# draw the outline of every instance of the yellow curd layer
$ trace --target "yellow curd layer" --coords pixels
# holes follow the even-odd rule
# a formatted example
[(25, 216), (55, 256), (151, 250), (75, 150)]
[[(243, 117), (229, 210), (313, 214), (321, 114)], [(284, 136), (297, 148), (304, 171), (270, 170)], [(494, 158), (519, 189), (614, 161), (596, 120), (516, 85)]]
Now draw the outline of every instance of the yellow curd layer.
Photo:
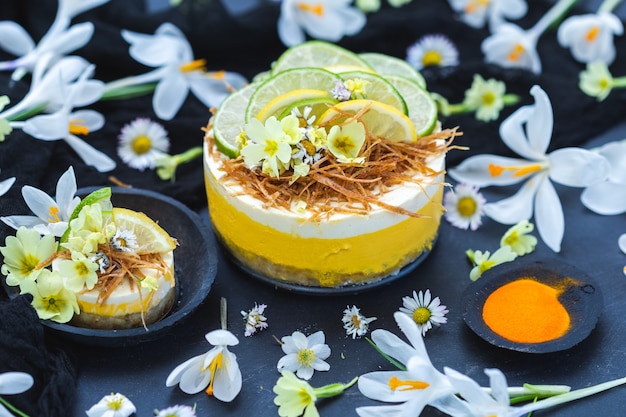
[(210, 217), (215, 231), (222, 242), (238, 260), (253, 270), (269, 277), (297, 284), (326, 287), (334, 287), (377, 280), (394, 273), (411, 262), (426, 250), (430, 250), (437, 233), (441, 219), (443, 186), (438, 186), (437, 191), (418, 213), (424, 216), (420, 218), (406, 217), (394, 225), (377, 231), (344, 238), (327, 239), (311, 237), (304, 238), (277, 230), (257, 222), (231, 205), (226, 197), (214, 188), (216, 183), (205, 178)]

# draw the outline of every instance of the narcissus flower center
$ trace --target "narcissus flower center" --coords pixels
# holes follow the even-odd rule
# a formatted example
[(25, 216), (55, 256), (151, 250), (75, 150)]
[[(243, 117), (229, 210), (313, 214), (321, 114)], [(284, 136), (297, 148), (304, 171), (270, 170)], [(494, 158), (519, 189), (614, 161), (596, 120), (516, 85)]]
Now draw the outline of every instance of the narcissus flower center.
[(418, 324), (423, 324), (427, 323), (430, 319), (432, 314), (430, 310), (426, 307), (418, 307), (413, 313), (413, 317), (414, 321)]
[(143, 154), (147, 153), (152, 147), (152, 143), (150, 138), (144, 135), (143, 135), (136, 137), (134, 141), (132, 143), (132, 148), (135, 153), (140, 155)]
[(311, 13), (317, 16), (323, 16), (324, 14), (324, 8), (323, 4), (319, 3), (312, 5), (302, 2), (297, 4), (297, 6), (300, 10)]
[(58, 207), (54, 206), (50, 206), (49, 209), (49, 214), (48, 221), (51, 223), (56, 223), (60, 221), (60, 219), (58, 215), (59, 209)]
[(599, 26), (594, 26), (591, 28), (586, 32), (585, 39), (587, 42), (591, 43), (595, 41), (599, 34), (600, 30)]
[(465, 12), (468, 13), (473, 13), (477, 12), (477, 11), (485, 8), (489, 5), (490, 1), (491, 0), (474, 0), (468, 2), (465, 8)]
[(493, 164), (489, 164), (488, 168), (489, 172), (492, 177), (497, 177), (501, 175), (505, 171), (513, 171), (513, 177), (518, 177), (526, 175), (531, 173), (540, 171), (544, 167), (540, 164), (535, 164), (524, 166), (512, 166), (506, 167), (499, 165)]
[(398, 390), (403, 391), (414, 390), (419, 389), (419, 390), (428, 388), (429, 384), (423, 381), (415, 380), (402, 380), (395, 376), (394, 376), (389, 379), (388, 384), (391, 390), (394, 391)]
[(206, 60), (204, 59), (198, 59), (196, 60), (195, 60), (180, 66), (180, 71), (184, 73), (186, 72), (197, 71), (197, 70), (201, 71), (205, 71), (206, 67)]
[(518, 43), (514, 46), (512, 51), (510, 52), (508, 56), (508, 60), (511, 61), (515, 62), (519, 60), (525, 51), (525, 49), (523, 45)]

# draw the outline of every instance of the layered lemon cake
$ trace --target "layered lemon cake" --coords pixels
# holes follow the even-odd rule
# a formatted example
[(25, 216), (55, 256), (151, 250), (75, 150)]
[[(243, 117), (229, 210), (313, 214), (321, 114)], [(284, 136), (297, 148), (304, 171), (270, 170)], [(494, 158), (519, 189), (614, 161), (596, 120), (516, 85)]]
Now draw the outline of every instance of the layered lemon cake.
[(436, 238), (442, 212), (441, 203), (445, 170), (445, 155), (456, 132), (438, 126), (436, 106), (426, 89), (420, 74), (398, 59), (378, 54), (356, 54), (325, 42), (313, 41), (289, 49), (275, 62), (271, 70), (259, 76), (249, 85), (229, 96), (212, 117), (206, 129), (204, 152), (205, 178), (210, 218), (217, 236), (233, 257), (247, 269), (277, 282), (305, 286), (331, 288), (372, 283), (394, 275), (430, 250)]

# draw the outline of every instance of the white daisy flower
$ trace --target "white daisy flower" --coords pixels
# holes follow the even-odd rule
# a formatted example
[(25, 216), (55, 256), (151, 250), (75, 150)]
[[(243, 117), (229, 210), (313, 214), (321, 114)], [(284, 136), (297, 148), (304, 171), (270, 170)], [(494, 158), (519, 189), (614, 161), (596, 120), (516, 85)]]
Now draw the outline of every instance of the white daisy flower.
[(453, 226), (467, 230), (468, 228), (474, 231), (482, 224), (482, 217), (484, 214), (484, 207), (486, 200), (480, 192), (478, 187), (466, 184), (457, 184), (454, 189), (447, 192), (444, 197), (445, 217)]
[(119, 136), (120, 143), (118, 149), (118, 154), (123, 161), (131, 167), (142, 171), (147, 168), (152, 169), (155, 167), (155, 160), (168, 152), (170, 145), (166, 130), (158, 123), (154, 122), (147, 118), (138, 118), (123, 127)]
[(156, 413), (155, 417), (196, 417), (196, 413), (192, 407), (185, 405), (176, 405), (159, 411)]
[(110, 240), (110, 244), (114, 249), (118, 251), (131, 252), (138, 247), (137, 238), (135, 234), (132, 231), (118, 228), (115, 233), (115, 234)]
[(268, 327), (267, 318), (263, 315), (264, 311), (267, 306), (266, 304), (262, 304), (258, 305), (255, 302), (255, 306), (251, 310), (247, 311), (241, 311), (245, 324), (245, 330), (244, 334), (246, 337), (251, 336), (258, 330), (262, 330)]
[(366, 318), (362, 313), (361, 315), (360, 309), (353, 305), (352, 307), (346, 306), (348, 307), (344, 310), (344, 314), (342, 320), (344, 329), (345, 329), (348, 336), (352, 336), (354, 340), (357, 336), (361, 337), (367, 334), (369, 327), (369, 323), (370, 323), (378, 318), (374, 317)]
[(429, 288), (423, 293), (420, 289), (419, 293), (413, 292), (413, 297), (407, 296), (403, 297), (403, 306), (399, 310), (413, 319), (424, 337), (427, 331), (433, 327), (433, 325), (438, 326), (447, 322), (447, 318), (445, 316), (449, 311), (446, 306), (441, 304), (439, 297), (432, 298)]
[(323, 360), (328, 358), (331, 352), (330, 348), (325, 342), (325, 336), (322, 330), (308, 336), (298, 331), (294, 331), (291, 336), (286, 336), (281, 339), (283, 352), (287, 354), (278, 361), (277, 368), (279, 372), (285, 370), (295, 372), (298, 377), (305, 380), (309, 380), (312, 376), (315, 370), (320, 371), (329, 371), (330, 365)]
[(429, 35), (425, 35), (412, 45), (408, 47), (406, 60), (414, 67), (418, 70), (420, 70), (427, 66), (437, 66), (442, 67), (458, 65), (458, 50), (452, 41), (447, 37), (441, 34), (433, 34)]

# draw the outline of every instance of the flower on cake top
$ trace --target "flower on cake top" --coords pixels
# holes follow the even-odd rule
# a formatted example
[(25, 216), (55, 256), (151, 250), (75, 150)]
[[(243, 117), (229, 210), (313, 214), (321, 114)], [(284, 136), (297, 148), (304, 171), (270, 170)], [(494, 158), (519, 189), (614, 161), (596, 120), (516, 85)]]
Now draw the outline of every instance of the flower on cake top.
[(152, 104), (156, 115), (163, 120), (171, 120), (178, 112), (190, 91), (204, 104), (208, 107), (217, 107), (233, 88), (238, 88), (246, 82), (245, 78), (238, 74), (224, 71), (212, 72), (207, 72), (205, 68), (206, 64), (205, 59), (194, 59), (192, 48), (181, 30), (173, 24), (166, 22), (157, 28), (153, 36), (126, 30), (122, 30), (122, 36), (130, 45), (129, 53), (136, 60), (142, 64), (156, 69), (143, 74), (120, 79), (107, 84), (107, 94), (111, 94), (116, 91), (123, 91), (126, 87), (156, 83)]
[(559, 0), (536, 24), (526, 31), (513, 23), (503, 23), (494, 28), (491, 35), (482, 41), (481, 47), (487, 62), (510, 68), (520, 68), (529, 70), (536, 74), (540, 74), (542, 69), (541, 62), (536, 47), (539, 38), (553, 22), (560, 18), (577, 0)]
[(622, 0), (604, 0), (597, 13), (592, 13), (567, 17), (558, 27), (557, 38), (560, 45), (571, 50), (572, 55), (578, 62), (589, 63), (596, 61), (601, 61), (609, 65), (615, 60), (615, 47), (613, 41), (614, 36), (623, 35), (623, 22), (610, 11)]
[(285, 370), (295, 372), (298, 377), (303, 379), (308, 380), (313, 376), (314, 371), (328, 371), (330, 366), (325, 360), (330, 356), (331, 352), (330, 347), (325, 342), (325, 336), (323, 332), (319, 331), (307, 336), (298, 331), (294, 331), (291, 336), (285, 336), (281, 338), (281, 347), (285, 355), (278, 361), (277, 368), (279, 372)]
[(449, 0), (450, 5), (460, 16), (461, 20), (471, 27), (478, 28), (483, 28), (487, 22), (492, 30), (507, 20), (516, 20), (526, 15), (528, 8), (526, 0)]
[(403, 306), (398, 310), (412, 318), (417, 325), (423, 335), (434, 326), (439, 326), (446, 323), (448, 319), (444, 316), (448, 313), (447, 307), (441, 303), (439, 297), (432, 298), (431, 291), (427, 288), (424, 292), (420, 290), (419, 292), (413, 291), (412, 297), (406, 296), (402, 298)]
[(376, 317), (365, 317), (357, 306), (353, 305), (352, 307), (347, 306), (343, 313), (344, 313), (342, 318), (343, 326), (348, 336), (352, 336), (353, 339), (364, 336), (369, 331), (369, 324), (377, 319)]
[(266, 304), (259, 304), (255, 303), (254, 307), (248, 311), (242, 311), (240, 312), (243, 317), (245, 325), (245, 329), (244, 336), (248, 337), (251, 336), (257, 332), (265, 329), (268, 327), (267, 318), (263, 314), (267, 306)]
[(484, 214), (484, 205), (486, 201), (484, 197), (479, 191), (478, 187), (465, 184), (457, 184), (454, 189), (446, 192), (443, 202), (445, 210), (444, 214), (446, 219), (454, 226), (463, 229), (477, 230), (482, 223), (482, 217)]
[(64, 233), (67, 227), (70, 216), (81, 199), (75, 195), (77, 189), (76, 180), (73, 168), (71, 166), (62, 174), (57, 183), (56, 190), (56, 195), (54, 199), (41, 190), (27, 185), (22, 188), (22, 194), (25, 202), (35, 216), (16, 215), (12, 216), (0, 217), (3, 222), (12, 228), (17, 229), (21, 226), (32, 227), (39, 233), (43, 235), (50, 234), (59, 237)]
[(431, 66), (445, 67), (458, 65), (458, 50), (452, 41), (446, 36), (442, 34), (432, 34), (424, 36), (408, 47), (407, 52), (406, 61), (418, 70)]
[(169, 150), (170, 143), (167, 132), (162, 125), (147, 118), (137, 118), (122, 127), (119, 137), (119, 141), (118, 154), (122, 160), (131, 167), (142, 171), (147, 168), (152, 169), (155, 167), (157, 159), (166, 154)]
[(232, 333), (224, 329), (220, 329), (209, 332), (205, 336), (206, 340), (214, 347), (206, 353), (193, 357), (179, 365), (168, 375), (165, 385), (169, 387), (176, 385), (184, 392), (188, 394), (196, 394), (203, 390), (208, 394), (224, 402), (230, 402), (237, 396), (241, 389), (242, 383), (242, 376), (237, 362), (236, 355), (230, 352), (228, 347), (237, 345), (239, 341)]
[(0, 70), (14, 70), (12, 76), (13, 80), (19, 80), (28, 72), (32, 72), (38, 61), (45, 59), (48, 63), (52, 63), (65, 55), (82, 47), (90, 41), (94, 31), (94, 25), (90, 22), (80, 23), (70, 26), (71, 19), (79, 14), (108, 2), (110, 0), (59, 0), (55, 18), (47, 32), (37, 45), (23, 27), (13, 21), (6, 21), (0, 22), (0, 48), (19, 57), (13, 60), (0, 63)]
[(282, 417), (319, 417), (319, 413), (315, 404), (318, 399), (334, 397), (338, 395), (356, 383), (358, 376), (346, 384), (336, 383), (314, 388), (307, 382), (298, 378), (294, 373), (287, 370), (283, 370), (279, 379), (273, 388), (273, 392), (277, 395), (274, 400), (274, 404), (279, 407), (278, 414)]
[(597, 149), (598, 153), (606, 158), (610, 165), (609, 174), (605, 181), (595, 183), (584, 189), (581, 195), (581, 201), (587, 208), (599, 214), (606, 215), (616, 215), (626, 212), (626, 140), (615, 142), (611, 142), (604, 145)]
[(604, 180), (608, 175), (609, 163), (602, 155), (583, 149), (571, 147), (556, 150), (550, 153), (546, 153), (551, 140), (553, 125), (552, 107), (548, 95), (538, 86), (533, 86), (530, 91), (535, 99), (535, 104), (521, 107), (504, 121), (500, 127), (500, 136), (506, 145), (525, 159), (483, 154), (467, 158), (459, 165), (449, 171), (450, 176), (460, 182), (473, 184), (479, 187), (494, 185), (509, 185), (524, 182), (518, 192), (512, 196), (496, 202), (487, 203), (484, 208), (486, 215), (503, 224), (515, 224), (534, 215), (538, 231), (544, 242), (555, 252), (559, 252), (564, 233), (564, 218), (561, 203), (551, 180), (567, 186), (585, 187)]
[(297, 143), (299, 140), (291, 136), (293, 125), (298, 126), (297, 119), (292, 116), (288, 116), (279, 121), (276, 117), (272, 116), (264, 124), (255, 118), (250, 120), (244, 127), (247, 138), (246, 144), (241, 148), (240, 152), (247, 166), (251, 168), (262, 166), (262, 171), (268, 175), (278, 177), (289, 165), (291, 158), (291, 142)]
[(327, 143), (328, 149), (337, 159), (340, 163), (353, 163), (360, 164), (364, 162), (365, 158), (358, 156), (365, 141), (366, 137), (364, 125), (356, 120), (354, 120), (343, 126), (336, 125), (332, 126), (327, 137)]
[(116, 393), (114, 394), (106, 395), (97, 403), (92, 406), (86, 413), (88, 417), (128, 417), (136, 412), (136, 406), (126, 396), (120, 393)]
[(355, 7), (351, 6), (352, 0), (281, 0), (281, 10), (277, 25), (279, 38), (286, 46), (290, 47), (304, 42), (307, 34), (313, 38), (334, 42), (338, 41), (346, 35), (354, 35), (361, 31), (367, 21), (363, 12)]

